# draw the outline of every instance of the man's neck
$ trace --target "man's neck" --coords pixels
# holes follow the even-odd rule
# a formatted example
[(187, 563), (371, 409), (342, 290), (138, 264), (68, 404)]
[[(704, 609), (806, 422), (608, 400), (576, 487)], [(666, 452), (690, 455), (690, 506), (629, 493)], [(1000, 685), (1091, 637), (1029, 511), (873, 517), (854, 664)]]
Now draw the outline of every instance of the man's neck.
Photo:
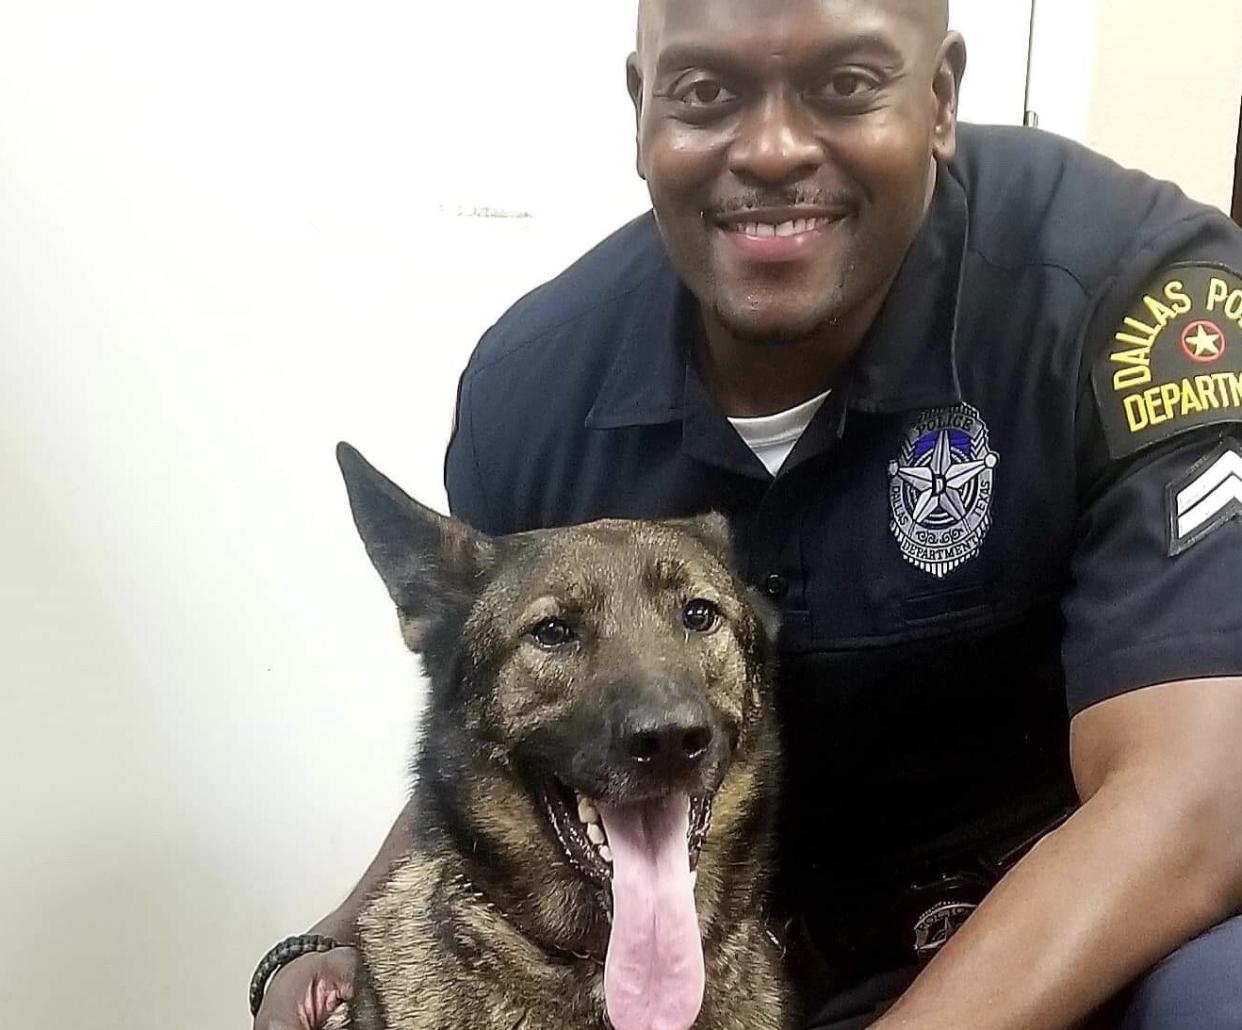
[[(838, 385), (874, 322), (899, 272), (895, 268), (887, 281), (867, 301), (838, 320), (798, 339), (777, 341), (744, 340), (729, 330), (712, 311), (701, 309), (701, 330), (695, 345), (695, 356), (708, 389), (727, 417), (757, 417), (786, 411)], [(940, 171), (934, 158), (929, 158), (928, 176), (923, 204), (924, 222), (931, 208)]]
[(696, 358), (707, 387), (725, 415), (732, 417), (755, 417), (783, 412), (838, 385), (879, 311), (886, 293), (883, 289), (872, 302), (832, 324), (802, 338), (769, 342), (740, 339), (718, 320), (714, 312), (702, 312), (702, 332), (696, 344)]

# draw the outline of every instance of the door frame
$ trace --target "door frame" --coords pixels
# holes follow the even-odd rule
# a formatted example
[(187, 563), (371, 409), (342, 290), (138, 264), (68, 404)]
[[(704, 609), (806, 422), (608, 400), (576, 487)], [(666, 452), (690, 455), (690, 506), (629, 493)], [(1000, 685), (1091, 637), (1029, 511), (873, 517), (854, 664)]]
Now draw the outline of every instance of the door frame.
[(1235, 170), (1232, 207), (1232, 217), (1242, 227), (1242, 105), (1240, 105), (1237, 149), (1235, 161)]

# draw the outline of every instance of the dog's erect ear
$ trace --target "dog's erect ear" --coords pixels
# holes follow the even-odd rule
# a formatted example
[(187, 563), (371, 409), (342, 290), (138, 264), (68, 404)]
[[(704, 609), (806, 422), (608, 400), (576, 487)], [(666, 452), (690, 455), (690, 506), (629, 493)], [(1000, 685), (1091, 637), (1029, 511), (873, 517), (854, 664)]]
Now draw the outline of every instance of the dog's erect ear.
[[(731, 529), (725, 516), (714, 511), (699, 516), (662, 520), (663, 524), (690, 534), (701, 543), (721, 562), (731, 566), (733, 558)], [(780, 620), (779, 612), (770, 600), (753, 587), (747, 587), (747, 596), (762, 629), (771, 644), (775, 644), (779, 634)]]
[(463, 618), (483, 585), (484, 576), (495, 555), (491, 539), (458, 521), (439, 514), (417, 502), (367, 462), (357, 450), (342, 441), (335, 451), (346, 485), (353, 518), (369, 556), (398, 609), (404, 638), (411, 650), (422, 651), (430, 631), (439, 618), (453, 614)]
[(732, 561), (732, 538), (730, 528), (726, 517), (715, 511), (701, 515), (674, 519), (662, 520), (664, 524), (693, 536), (709, 550), (720, 561), (729, 565)]

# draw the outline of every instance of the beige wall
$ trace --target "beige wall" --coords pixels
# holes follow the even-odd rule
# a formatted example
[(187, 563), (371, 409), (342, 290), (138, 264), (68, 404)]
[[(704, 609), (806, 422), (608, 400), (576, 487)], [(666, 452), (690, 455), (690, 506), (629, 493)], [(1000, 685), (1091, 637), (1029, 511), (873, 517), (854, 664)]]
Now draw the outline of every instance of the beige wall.
[(1230, 210), (1242, 80), (1242, 0), (1099, 0), (1096, 54), (1085, 143), (1123, 163), (1175, 181), (1192, 197)]

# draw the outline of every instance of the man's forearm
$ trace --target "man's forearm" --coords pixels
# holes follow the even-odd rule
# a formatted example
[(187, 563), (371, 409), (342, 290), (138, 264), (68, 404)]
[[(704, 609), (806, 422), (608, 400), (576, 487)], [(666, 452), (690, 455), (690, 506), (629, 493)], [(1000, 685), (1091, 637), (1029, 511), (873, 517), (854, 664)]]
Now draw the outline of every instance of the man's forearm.
[(1044, 840), (1011, 872), (874, 1030), (1023, 1030), (1071, 1027), (1173, 949), (1230, 914), (1239, 902), (1235, 849), (1215, 839), (1219, 813), (1194, 808), (1166, 783), (1146, 783), (1136, 775), (1101, 788), (1066, 825)]
[(326, 935), (341, 941), (354, 941), (356, 937), (356, 923), (362, 904), (389, 869), (394, 861), (408, 851), (411, 841), (411, 828), (413, 816), (411, 800), (404, 806), (375, 856), (353, 890), (340, 906), (328, 914), (312, 927), (310, 932)]

